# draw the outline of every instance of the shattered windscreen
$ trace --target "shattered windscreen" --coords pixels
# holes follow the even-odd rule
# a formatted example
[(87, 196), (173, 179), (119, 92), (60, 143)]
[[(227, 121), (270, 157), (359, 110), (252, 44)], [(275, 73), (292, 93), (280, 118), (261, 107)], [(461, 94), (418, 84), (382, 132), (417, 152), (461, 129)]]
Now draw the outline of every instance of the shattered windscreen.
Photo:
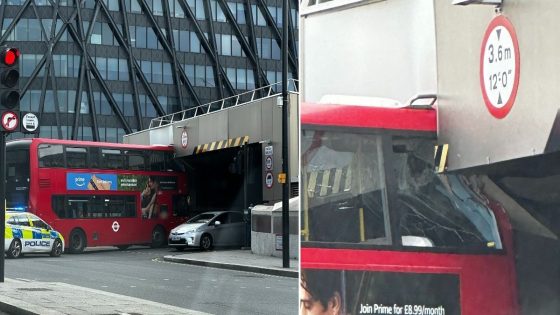
[(433, 166), (433, 142), (418, 138), (414, 139), (359, 133), (317, 130), (304, 130), (302, 134), (302, 184), (304, 188), (302, 214), (302, 241), (362, 245), (392, 245), (418, 247), (433, 247), (457, 249), (501, 249), (502, 246), (494, 214), (488, 207), (489, 202), (475, 187), (474, 179), (459, 175), (436, 175)]

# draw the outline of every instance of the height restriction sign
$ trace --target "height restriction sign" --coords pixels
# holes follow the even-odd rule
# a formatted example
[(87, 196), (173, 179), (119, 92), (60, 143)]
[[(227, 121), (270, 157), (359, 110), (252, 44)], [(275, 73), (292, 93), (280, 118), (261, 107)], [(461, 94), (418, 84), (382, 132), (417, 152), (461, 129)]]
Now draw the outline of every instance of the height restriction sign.
[(519, 83), (520, 69), (520, 59), (518, 42), (514, 27), (508, 19), (502, 15), (497, 15), (490, 23), (486, 30), (481, 47), (480, 62), (480, 83), (485, 104), (491, 114), (495, 117), (500, 119), (505, 117), (511, 109), (514, 103), (517, 93)]

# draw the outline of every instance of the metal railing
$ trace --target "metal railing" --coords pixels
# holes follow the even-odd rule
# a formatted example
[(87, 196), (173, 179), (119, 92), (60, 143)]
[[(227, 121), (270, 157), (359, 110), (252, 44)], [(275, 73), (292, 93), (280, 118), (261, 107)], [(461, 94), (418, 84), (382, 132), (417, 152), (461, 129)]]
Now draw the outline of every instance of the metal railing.
[[(178, 112), (155, 118), (150, 121), (150, 125), (148, 129), (156, 128), (202, 115), (232, 107), (238, 106), (260, 99), (281, 94), (282, 82), (278, 82), (273, 84), (259, 88), (220, 100), (212, 102)], [(293, 79), (288, 79), (288, 91), (297, 93), (299, 84), (297, 80)]]

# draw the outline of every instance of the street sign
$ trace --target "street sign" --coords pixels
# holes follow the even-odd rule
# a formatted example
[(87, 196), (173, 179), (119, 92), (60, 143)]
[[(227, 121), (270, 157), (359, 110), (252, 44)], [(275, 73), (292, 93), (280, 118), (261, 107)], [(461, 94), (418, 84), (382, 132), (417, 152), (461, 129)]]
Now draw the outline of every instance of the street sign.
[(39, 125), (39, 121), (37, 116), (33, 113), (28, 113), (24, 114), (21, 121), (22, 121), (22, 125), (25, 133), (33, 133), (38, 130)]
[(272, 156), (273, 154), (273, 146), (266, 146), (265, 149), (265, 156)]
[(490, 23), (486, 30), (481, 47), (480, 62), (480, 83), (484, 101), (490, 113), (495, 117), (500, 119), (505, 117), (510, 111), (514, 103), (518, 89), (520, 72), (520, 60), (519, 47), (516, 33), (514, 28), (510, 21), (503, 15), (497, 15)]
[(278, 182), (282, 184), (286, 183), (286, 174), (284, 173), (279, 173), (278, 176)]
[(182, 132), (181, 137), (181, 144), (183, 149), (186, 149), (188, 144), (188, 134), (186, 129), (185, 128)]
[(15, 131), (19, 124), (19, 120), (18, 116), (15, 112), (9, 111), (7, 111), (2, 113), (1, 119), (1, 123), (4, 130), (10, 132)]
[(273, 166), (273, 157), (271, 156), (266, 156), (265, 161), (265, 166), (266, 170), (272, 170)]
[(266, 173), (265, 180), (265, 184), (268, 189), (272, 188), (274, 180), (272, 172), (268, 171)]

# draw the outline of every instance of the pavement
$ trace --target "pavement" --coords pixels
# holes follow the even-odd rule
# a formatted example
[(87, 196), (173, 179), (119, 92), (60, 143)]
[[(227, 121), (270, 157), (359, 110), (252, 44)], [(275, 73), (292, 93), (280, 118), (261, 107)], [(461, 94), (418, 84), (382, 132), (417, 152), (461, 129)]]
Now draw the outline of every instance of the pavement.
[[(5, 278), (4, 283), (0, 283), (0, 313), (20, 315), (37, 314), (130, 314), (138, 315), (149, 314), (171, 314), (202, 315), (206, 313), (127, 296), (58, 282), (42, 282), (29, 280)], [(250, 272), (298, 278), (298, 261), (291, 259), (289, 268), (282, 268), (282, 258), (256, 255), (249, 250), (216, 250), (207, 252), (195, 251), (181, 252), (163, 257), (164, 261), (172, 263), (180, 263)]]
[(170, 262), (181, 263), (226, 269), (266, 274), (280, 276), (297, 278), (299, 262), (293, 259), (289, 259), (289, 268), (283, 268), (283, 261), (281, 257), (264, 256), (252, 254), (251, 250), (217, 250), (204, 252), (199, 251), (193, 252), (184, 252), (186, 253), (177, 252), (177, 254), (164, 256), (164, 260)]

